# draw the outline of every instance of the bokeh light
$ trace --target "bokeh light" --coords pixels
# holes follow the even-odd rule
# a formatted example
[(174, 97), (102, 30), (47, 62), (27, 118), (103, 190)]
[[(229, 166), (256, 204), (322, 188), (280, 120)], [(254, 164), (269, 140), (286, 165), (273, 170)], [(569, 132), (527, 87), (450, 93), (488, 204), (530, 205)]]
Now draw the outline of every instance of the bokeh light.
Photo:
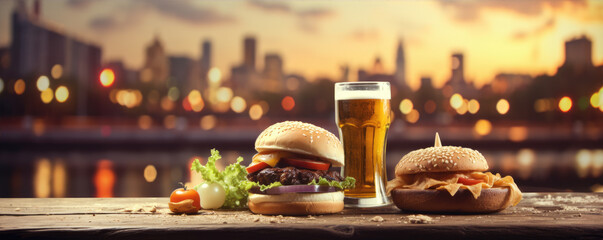
[(26, 88), (26, 85), (24, 80), (23, 79), (19, 79), (15, 82), (14, 86), (14, 90), (17, 95), (20, 95), (24, 93)]
[(178, 88), (176, 87), (171, 87), (168, 91), (167, 98), (168, 96), (169, 100), (174, 101), (174, 102), (178, 100), (180, 96), (180, 92)]
[[(188, 95), (187, 99), (189, 104), (190, 104), (190, 109), (196, 112), (200, 112), (204, 107), (205, 105), (200, 92), (199, 91), (195, 89), (196, 90), (191, 90), (191, 91)], [(184, 106), (185, 109), (187, 109), (187, 106)]]
[(176, 120), (177, 120), (176, 116), (172, 115), (168, 115), (164, 117), (164, 127), (167, 129), (174, 129), (176, 126)]
[(562, 97), (564, 98), (561, 98), (558, 104), (559, 109), (563, 112), (567, 112), (571, 110), (573, 104), (572, 99), (566, 96)]
[(419, 120), (420, 116), (419, 112), (415, 109), (412, 109), (406, 116), (406, 121), (408, 121), (410, 123), (415, 123)]
[(535, 152), (531, 149), (522, 149), (518, 152), (517, 157), (519, 173), (519, 177), (522, 179), (528, 179), (530, 176), (532, 172), (532, 168), (533, 168), (536, 156)]
[(424, 107), (426, 113), (430, 114), (435, 112), (437, 106), (435, 102), (432, 100), (427, 100), (429, 101), (425, 102)]
[(113, 197), (113, 193), (115, 181), (116, 181), (116, 177), (115, 173), (113, 169), (113, 165), (112, 161), (105, 159), (101, 159), (97, 164), (97, 168), (96, 172), (94, 176), (94, 185), (96, 189), (96, 197), (102, 198), (106, 198)]
[(451, 96), (453, 97), (450, 97), (450, 104), (452, 108), (457, 109), (461, 107), (463, 103), (463, 98), (460, 94), (456, 93)]
[(51, 189), (51, 164), (50, 160), (46, 158), (43, 158), (36, 161), (34, 167), (33, 185), (34, 187), (34, 196), (38, 198), (46, 198), (50, 197)]
[(215, 84), (216, 85), (220, 83), (221, 77), (221, 73), (219, 69), (215, 67), (212, 67), (208, 73), (208, 77), (211, 84)]
[(152, 118), (148, 115), (141, 115), (138, 119), (138, 125), (141, 129), (146, 130), (150, 129), (153, 123), (153, 122)]
[(480, 106), (479, 102), (475, 99), (470, 99), (472, 100), (468, 101), (468, 109), (469, 113), (474, 114), (475, 114), (479, 111), (480, 107)]
[(600, 100), (599, 102), (600, 97), (599, 92), (596, 92), (592, 94), (590, 98), (590, 103), (593, 108), (599, 108), (600, 104)]
[(157, 170), (154, 165), (148, 165), (144, 168), (143, 175), (145, 180), (150, 183), (155, 181), (155, 180), (157, 176)]
[(55, 64), (51, 69), (51, 74), (52, 78), (57, 79), (61, 78), (63, 74), (63, 67), (59, 64)]
[(69, 95), (69, 91), (67, 87), (63, 86), (59, 86), (55, 92), (55, 97), (58, 102), (62, 103), (66, 101), (68, 99)]
[(4, 81), (1, 77), (0, 80), (0, 95), (2, 93), (4, 89), (4, 84), (5, 86)]
[(54, 96), (53, 91), (51, 88), (47, 88), (40, 93), (40, 97), (43, 103), (47, 104), (51, 102), (52, 101)]
[(263, 112), (262, 107), (258, 104), (253, 104), (249, 109), (249, 115), (252, 120), (258, 120), (262, 118)]
[(210, 130), (214, 128), (216, 126), (217, 122), (217, 118), (213, 115), (207, 115), (203, 117), (202, 117), (200, 121), (200, 125), (201, 129), (206, 130)]
[(227, 103), (228, 102), (232, 99), (233, 95), (233, 90), (227, 87), (220, 87), (216, 92), (216, 97), (219, 102)]
[(594, 150), (592, 153), (592, 175), (595, 179), (596, 178), (600, 177), (603, 173), (603, 149), (597, 149), (599, 150)]
[(399, 108), (402, 114), (407, 114), (411, 112), (412, 109), (413, 111), (413, 104), (411, 100), (409, 99), (403, 99), (400, 103)]
[(50, 87), (50, 83), (49, 78), (46, 76), (43, 75), (39, 77), (36, 82), (37, 89), (40, 91), (43, 91)]
[(246, 102), (242, 97), (236, 96), (232, 99), (231, 104), (231, 108), (234, 112), (239, 113), (241, 113), (245, 111), (246, 107)]
[(115, 75), (113, 70), (111, 69), (105, 68), (107, 69), (103, 69), (101, 73), (99, 78), (101, 85), (105, 87), (109, 87), (114, 83), (115, 79)]
[(461, 106), (458, 108), (456, 110), (459, 115), (463, 115), (467, 113), (468, 111), (468, 101), (467, 99), (463, 99), (462, 102)]
[(491, 132), (492, 128), (492, 125), (490, 121), (483, 119), (479, 119), (474, 126), (474, 130), (478, 135), (483, 136), (487, 135)]
[(287, 96), (283, 98), (281, 102), (282, 107), (285, 111), (289, 111), (293, 109), (295, 106), (295, 101), (292, 96)]
[(169, 111), (173, 110), (175, 103), (174, 105), (174, 101), (173, 101), (169, 98), (171, 97), (165, 96), (161, 99), (160, 103), (161, 107), (164, 111), (170, 112)]
[(590, 151), (586, 149), (581, 149), (576, 153), (575, 162), (575, 166), (577, 173), (577, 175), (581, 178), (585, 178), (588, 176), (590, 168), (592, 164), (592, 155)]
[(520, 142), (526, 140), (528, 136), (528, 130), (526, 127), (522, 126), (514, 126), (509, 129), (509, 139), (514, 142)]
[(497, 102), (496, 106), (497, 112), (502, 115), (504, 115), (509, 112), (510, 106), (509, 102), (505, 99), (501, 99)]

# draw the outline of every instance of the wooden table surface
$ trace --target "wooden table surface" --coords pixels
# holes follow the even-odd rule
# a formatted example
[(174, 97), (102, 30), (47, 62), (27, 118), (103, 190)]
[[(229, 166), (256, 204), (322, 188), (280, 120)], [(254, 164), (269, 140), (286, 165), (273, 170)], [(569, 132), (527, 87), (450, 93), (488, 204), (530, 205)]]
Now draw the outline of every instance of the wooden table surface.
[(187, 239), (271, 239), (280, 237), (286, 239), (380, 239), (385, 238), (408, 239), (427, 239), (431, 238), (446, 239), (514, 239), (521, 238), (544, 239), (566, 239), (570, 238), (593, 239), (603, 239), (603, 193), (525, 193), (524, 198), (519, 205), (498, 213), (483, 215), (452, 215), (428, 214), (431, 219), (426, 222), (417, 221), (417, 213), (405, 213), (392, 206), (372, 209), (346, 209), (342, 213), (330, 215), (291, 217), (255, 215), (246, 210), (241, 211), (203, 210), (197, 215), (172, 215), (167, 206), (168, 198), (88, 198), (18, 199), (14, 198), (0, 199), (0, 239), (18, 238), (43, 239), (67, 238), (74, 239), (163, 239), (170, 238), (174, 240)]

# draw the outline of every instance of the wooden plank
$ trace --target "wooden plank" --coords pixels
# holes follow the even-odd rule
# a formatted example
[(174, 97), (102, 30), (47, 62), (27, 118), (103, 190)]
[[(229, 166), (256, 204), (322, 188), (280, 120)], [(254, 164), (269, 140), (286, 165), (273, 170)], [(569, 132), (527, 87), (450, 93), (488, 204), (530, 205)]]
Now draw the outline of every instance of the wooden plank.
[(176, 215), (169, 213), (167, 206), (168, 198), (116, 198), (106, 199), (84, 198), (52, 199), (0, 199), (0, 237), (4, 239), (12, 237), (27, 238), (117, 238), (140, 239), (177, 237), (182, 238), (195, 238), (213, 236), (224, 238), (243, 238), (248, 239), (285, 236), (289, 239), (307, 239), (311, 237), (340, 239), (345, 238), (359, 239), (366, 238), (377, 239), (381, 237), (403, 236), (405, 238), (461, 238), (506, 237), (521, 238), (537, 236), (550, 239), (569, 238), (588, 238), (599, 239), (603, 238), (603, 194), (593, 193), (554, 193), (546, 194), (526, 193), (521, 203), (500, 213), (481, 215), (428, 215), (433, 219), (429, 224), (413, 224), (410, 220), (415, 214), (402, 212), (393, 206), (373, 209), (346, 209), (342, 213), (330, 215), (293, 217), (255, 215), (246, 210), (232, 211), (220, 211), (204, 210), (195, 215)]

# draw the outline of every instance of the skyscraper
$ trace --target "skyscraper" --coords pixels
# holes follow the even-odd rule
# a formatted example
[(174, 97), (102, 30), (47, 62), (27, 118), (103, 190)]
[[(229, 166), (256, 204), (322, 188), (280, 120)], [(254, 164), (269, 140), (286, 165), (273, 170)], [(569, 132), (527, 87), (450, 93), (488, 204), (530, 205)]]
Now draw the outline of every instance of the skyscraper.
[(168, 77), (169, 71), (168, 59), (163, 48), (162, 44), (156, 35), (153, 41), (146, 49), (146, 55), (144, 67), (141, 73), (141, 82), (151, 82), (155, 85), (164, 87)]
[(202, 51), (201, 55), (200, 64), (201, 79), (202, 83), (201, 86), (204, 88), (208, 86), (208, 81), (207, 83), (208, 78), (207, 75), (211, 67), (211, 42), (208, 40), (204, 40), (202, 44)]
[(461, 53), (455, 53), (452, 55), (451, 62), (452, 67), (451, 65), (452, 72), (450, 81), (454, 88), (454, 85), (461, 85), (465, 83), (464, 73), (464, 69), (463, 54)]
[(398, 44), (398, 46), (396, 56), (396, 68), (394, 76), (399, 85), (402, 87), (406, 86), (406, 81), (405, 60), (404, 51), (403, 49), (402, 40), (400, 40)]
[(264, 77), (264, 84), (262, 84), (264, 90), (272, 91), (277, 92), (281, 92), (283, 88), (283, 61), (280, 55), (276, 54), (266, 54), (264, 62), (264, 69), (263, 73)]
[(251, 70), (255, 70), (256, 68), (256, 41), (255, 37), (253, 37), (249, 36), (244, 39), (244, 66), (249, 69)]
[(565, 61), (563, 65), (569, 67), (578, 72), (582, 72), (582, 71), (593, 67), (592, 58), (592, 41), (585, 36), (581, 36), (583, 37), (573, 39), (565, 42)]

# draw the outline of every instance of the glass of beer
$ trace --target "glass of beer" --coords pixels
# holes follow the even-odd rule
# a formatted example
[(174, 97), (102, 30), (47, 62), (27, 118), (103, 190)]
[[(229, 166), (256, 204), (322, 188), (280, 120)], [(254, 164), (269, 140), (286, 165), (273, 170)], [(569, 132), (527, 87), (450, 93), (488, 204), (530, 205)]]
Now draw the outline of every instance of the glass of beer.
[(344, 202), (347, 207), (374, 207), (386, 205), (391, 203), (385, 189), (387, 182), (385, 158), (387, 133), (390, 125), (391, 111), (390, 106), (391, 92), (389, 82), (344, 82), (335, 84), (335, 102), (336, 122), (338, 126), (340, 138), (344, 147), (345, 157), (345, 165), (341, 171), (342, 175), (356, 178), (356, 186), (352, 189), (346, 189)]

